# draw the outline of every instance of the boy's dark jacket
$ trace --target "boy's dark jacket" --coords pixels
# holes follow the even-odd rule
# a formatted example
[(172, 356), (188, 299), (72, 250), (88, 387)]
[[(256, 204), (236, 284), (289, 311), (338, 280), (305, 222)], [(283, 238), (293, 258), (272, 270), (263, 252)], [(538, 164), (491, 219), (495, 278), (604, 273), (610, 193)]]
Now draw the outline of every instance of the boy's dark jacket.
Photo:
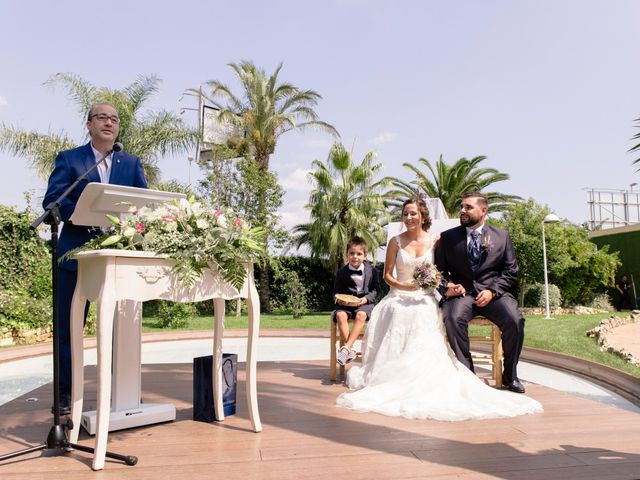
[(381, 292), (377, 269), (365, 261), (363, 275), (363, 292), (358, 293), (355, 283), (351, 277), (351, 272), (348, 264), (338, 269), (335, 279), (333, 291), (333, 295), (338, 294), (349, 294), (360, 297), (366, 297), (369, 304), (374, 304), (378, 295)]

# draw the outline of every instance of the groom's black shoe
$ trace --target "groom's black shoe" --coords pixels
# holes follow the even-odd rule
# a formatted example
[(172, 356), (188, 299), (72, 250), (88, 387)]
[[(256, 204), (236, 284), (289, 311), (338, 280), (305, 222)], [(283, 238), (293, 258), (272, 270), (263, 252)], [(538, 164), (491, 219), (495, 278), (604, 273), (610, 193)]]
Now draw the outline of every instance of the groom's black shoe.
[(525, 393), (525, 388), (520, 381), (517, 379), (505, 384), (505, 388), (509, 390), (510, 391), (517, 393)]

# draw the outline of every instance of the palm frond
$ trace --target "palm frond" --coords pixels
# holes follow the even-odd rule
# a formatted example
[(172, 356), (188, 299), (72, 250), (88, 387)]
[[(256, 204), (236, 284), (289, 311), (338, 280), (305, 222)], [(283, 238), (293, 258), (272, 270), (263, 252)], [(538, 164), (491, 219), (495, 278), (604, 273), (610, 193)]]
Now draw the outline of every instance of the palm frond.
[(77, 145), (63, 132), (57, 133), (42, 134), (35, 131), (30, 131), (20, 130), (13, 127), (2, 124), (0, 127), (0, 149), (9, 153), (15, 156), (27, 159), (31, 165), (43, 179), (47, 178), (53, 169), (55, 158), (58, 152), (73, 148)]
[(80, 115), (85, 119), (91, 107), (95, 102), (96, 88), (83, 79), (78, 75), (71, 73), (58, 73), (51, 76), (48, 80), (44, 82), (44, 85), (54, 88), (58, 85), (67, 91), (67, 96), (78, 106)]

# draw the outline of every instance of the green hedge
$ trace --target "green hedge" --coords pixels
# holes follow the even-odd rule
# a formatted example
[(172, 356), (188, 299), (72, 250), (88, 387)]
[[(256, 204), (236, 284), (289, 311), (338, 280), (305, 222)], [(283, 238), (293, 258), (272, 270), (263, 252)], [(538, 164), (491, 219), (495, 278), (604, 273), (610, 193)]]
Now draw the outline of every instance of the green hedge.
[[(538, 307), (542, 308), (546, 307), (545, 288), (544, 284), (534, 284), (527, 287), (524, 296), (524, 307)], [(559, 288), (553, 284), (549, 284), (549, 307), (560, 307), (562, 303), (561, 293)]]
[(41, 327), (51, 323), (51, 258), (47, 243), (30, 226), (36, 216), (27, 211), (18, 212), (14, 207), (0, 206), (0, 327), (6, 327), (15, 332), (26, 329)]

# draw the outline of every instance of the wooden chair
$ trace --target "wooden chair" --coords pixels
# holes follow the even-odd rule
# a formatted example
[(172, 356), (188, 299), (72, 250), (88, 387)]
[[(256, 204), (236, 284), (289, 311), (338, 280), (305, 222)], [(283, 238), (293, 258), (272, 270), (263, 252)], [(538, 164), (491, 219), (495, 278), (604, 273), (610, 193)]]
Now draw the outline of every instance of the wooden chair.
[(495, 381), (495, 386), (499, 389), (502, 385), (503, 359), (503, 352), (501, 338), (501, 333), (498, 327), (486, 318), (482, 316), (475, 316), (469, 323), (469, 325), (480, 326), (491, 326), (491, 333), (487, 335), (470, 335), (468, 339), (472, 342), (490, 345), (491, 353), (472, 353), (472, 358), (475, 365), (482, 364), (492, 366), (492, 376)]
[[(331, 333), (330, 342), (330, 379), (336, 382), (338, 366), (342, 378), (345, 374), (345, 366), (337, 364), (337, 350), (344, 345), (344, 341), (341, 337), (338, 330), (337, 323), (333, 319), (333, 315), (330, 315), (330, 329)], [(362, 340), (366, 326), (365, 326), (357, 339)], [(348, 321), (351, 326), (354, 319), (349, 319)], [(361, 358), (361, 352), (358, 352), (358, 357), (355, 359)]]
[[(476, 316), (468, 324), (482, 327), (491, 326), (491, 333), (487, 335), (469, 335), (470, 342), (485, 344), (490, 346), (491, 354), (486, 353), (474, 352), (472, 356), (475, 365), (490, 365), (492, 368), (492, 376), (495, 382), (495, 386), (499, 389), (502, 385), (503, 355), (501, 337), (501, 333), (498, 327), (483, 316)], [(345, 366), (337, 364), (337, 349), (345, 344), (340, 336), (337, 326), (337, 322), (333, 321), (332, 315), (330, 318), (330, 379), (336, 382), (338, 367), (342, 378), (345, 373)], [(362, 340), (365, 328), (357, 339)], [(350, 319), (349, 324), (354, 320)], [(360, 352), (357, 357), (361, 357)]]

